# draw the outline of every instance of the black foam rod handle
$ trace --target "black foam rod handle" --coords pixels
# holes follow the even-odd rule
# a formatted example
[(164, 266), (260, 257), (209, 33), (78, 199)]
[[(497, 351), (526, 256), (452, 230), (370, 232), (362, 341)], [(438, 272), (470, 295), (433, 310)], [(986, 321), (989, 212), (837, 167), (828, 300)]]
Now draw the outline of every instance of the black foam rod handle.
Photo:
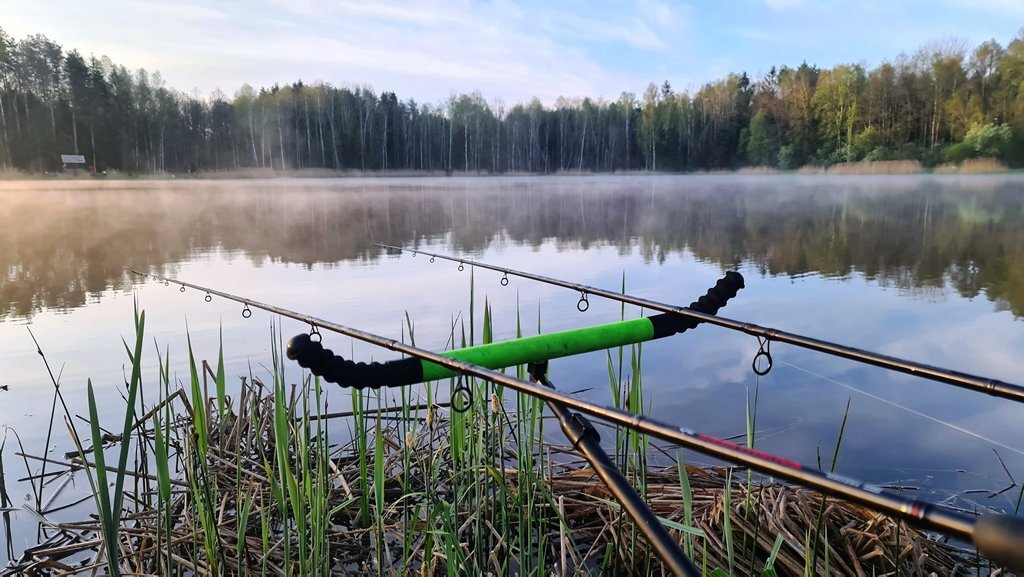
[(308, 334), (301, 334), (292, 338), (287, 345), (286, 353), (289, 359), (297, 361), (299, 365), (310, 370), (313, 374), (322, 377), (328, 382), (336, 383), (344, 387), (365, 388), (378, 388), (384, 386), (402, 386), (422, 382), (422, 362), (416, 358), (409, 358), (381, 363), (358, 363), (347, 360), (335, 354), (329, 349), (325, 349), (320, 342), (312, 340)]
[(1024, 517), (1009, 515), (989, 514), (978, 518), (974, 527), (973, 540), (974, 544), (980, 553), (996, 564), (1018, 572), (1024, 572)]
[[(730, 271), (717, 281), (716, 285), (708, 290), (706, 294), (690, 304), (688, 308), (694, 311), (714, 315), (727, 304), (730, 299), (736, 297), (739, 290), (745, 287), (743, 276), (737, 272)], [(654, 338), (662, 338), (680, 333), (697, 327), (702, 321), (691, 317), (672, 313), (662, 313), (648, 317), (654, 328)]]

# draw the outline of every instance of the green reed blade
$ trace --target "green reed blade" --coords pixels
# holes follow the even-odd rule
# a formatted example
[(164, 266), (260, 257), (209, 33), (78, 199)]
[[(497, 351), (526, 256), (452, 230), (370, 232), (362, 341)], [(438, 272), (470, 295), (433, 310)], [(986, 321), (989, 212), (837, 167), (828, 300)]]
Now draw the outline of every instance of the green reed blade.
[[(289, 436), (288, 425), (287, 403), (285, 395), (284, 384), (275, 377), (275, 396), (273, 421), (274, 437), (274, 444), (281, 486), (281, 498), (279, 503), (282, 515), (286, 516), (288, 512), (287, 504), (290, 499), (293, 508), (297, 506), (297, 488), (294, 476), (289, 466), (288, 451)], [(286, 528), (290, 525), (286, 520), (285, 525), (286, 530), (285, 539), (286, 562), (291, 563), (290, 537)]]
[(95, 463), (96, 487), (96, 497), (99, 502), (98, 512), (100, 516), (104, 544), (106, 551), (108, 570), (115, 577), (120, 575), (117, 539), (118, 528), (116, 519), (111, 507), (111, 501), (110, 488), (108, 483), (103, 446), (102, 432), (100, 426), (95, 396), (91, 378), (87, 382), (87, 392), (89, 411), (93, 458)]
[(197, 444), (200, 455), (206, 455), (209, 447), (206, 406), (206, 400), (202, 392), (199, 376), (189, 332), (186, 328), (187, 343), (189, 359), (191, 398), (193, 412), (192, 419), (197, 438)]
[(490, 308), (489, 299), (485, 296), (484, 309), (482, 341), (482, 344), (489, 344), (493, 343), (493, 333), (491, 307)]
[[(688, 473), (686, 469), (682, 451), (677, 451), (677, 463), (679, 482), (684, 508), (684, 524), (689, 527), (693, 527), (693, 499), (692, 490), (689, 481)], [(693, 557), (693, 545), (692, 538), (688, 533), (684, 537), (684, 551), (691, 560)]]
[[(261, 527), (262, 548), (263, 554), (260, 559), (261, 567), (261, 576), (267, 575), (268, 558), (270, 553), (270, 536), (269, 515), (265, 514), (259, 515)], [(259, 499), (259, 510), (264, 511), (264, 504), (261, 496)]]
[(762, 577), (775, 577), (776, 573), (774, 569), (774, 565), (778, 555), (785, 540), (781, 534), (777, 534), (776, 538), (769, 556), (766, 562), (762, 573)]
[(250, 494), (241, 493), (240, 496), (241, 506), (237, 513), (236, 531), (237, 535), (236, 544), (236, 557), (240, 567), (243, 562), (249, 518), (254, 497)]
[[(821, 541), (820, 536), (824, 523), (824, 514), (827, 502), (827, 498), (822, 494), (816, 520), (816, 528), (812, 545), (811, 553), (812, 559), (812, 567), (816, 567), (818, 555), (818, 546)], [(852, 400), (852, 397), (848, 397), (848, 401), (846, 405), (831, 463), (830, 472), (834, 473), (847, 422)], [(827, 556), (828, 542), (824, 540)]]
[(154, 449), (155, 453), (158, 482), (158, 490), (161, 505), (169, 500), (171, 488), (170, 481), (168, 454), (168, 439), (164, 432), (159, 413), (153, 416), (154, 422), (155, 444)]
[[(475, 267), (470, 266), (470, 294), (469, 317), (470, 330), (469, 339), (469, 346), (473, 346), (475, 343), (474, 339), (475, 329)], [(463, 348), (465, 348), (465, 343), (463, 343)]]
[(838, 437), (830, 467), (830, 472), (835, 472), (835, 468), (837, 464), (838, 457), (849, 415), (852, 397), (848, 397), (848, 401), (845, 408)]
[(136, 333), (136, 339), (134, 353), (132, 357), (132, 368), (128, 392), (128, 401), (122, 434), (120, 451), (112, 511), (115, 524), (119, 525), (123, 498), (123, 489), (127, 468), (131, 442), (131, 437), (135, 416), (135, 406), (141, 380), (141, 362), (145, 325), (145, 311), (140, 312), (136, 309), (137, 318), (135, 319)]
[(384, 467), (383, 432), (381, 422), (381, 416), (379, 412), (380, 403), (378, 397), (378, 412), (376, 416), (374, 447), (373, 484), (375, 507), (375, 528), (377, 535), (378, 567), (380, 571), (386, 563), (383, 557), (384, 525)]
[[(162, 423), (158, 412), (154, 416), (155, 448), (154, 446), (158, 481), (158, 534), (160, 538), (166, 538), (165, 544), (170, 543), (172, 530), (170, 517), (171, 491), (169, 464), (170, 416)], [(171, 565), (171, 548), (166, 545), (165, 569), (169, 574)], [(160, 519), (162, 519), (165, 534), (159, 533)], [(165, 409), (169, 412), (169, 408)]]

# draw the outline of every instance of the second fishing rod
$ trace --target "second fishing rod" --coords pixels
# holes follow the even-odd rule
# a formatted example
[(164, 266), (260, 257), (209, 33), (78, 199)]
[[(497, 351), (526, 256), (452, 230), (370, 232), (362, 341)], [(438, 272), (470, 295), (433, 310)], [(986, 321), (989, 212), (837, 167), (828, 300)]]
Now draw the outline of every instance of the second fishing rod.
[[(377, 247), (394, 252), (406, 252), (428, 256), (432, 262), (437, 259), (459, 263), (459, 270), (470, 266), (502, 273), (501, 285), (507, 285), (509, 275), (570, 289), (581, 293), (577, 307), (582, 313), (589, 308), (588, 294), (642, 307), (649, 310), (672, 314), (756, 336), (762, 344), (755, 361), (754, 371), (764, 375), (771, 367), (770, 342), (776, 341), (855, 361), (1018, 402), (1024, 403), (1024, 387), (1003, 381), (965, 373), (891, 356), (881, 354), (824, 340), (706, 313), (687, 307), (664, 303), (622, 293), (470, 259), (384, 244), (374, 243)], [(767, 361), (765, 368), (759, 369), (756, 362), (761, 358)]]

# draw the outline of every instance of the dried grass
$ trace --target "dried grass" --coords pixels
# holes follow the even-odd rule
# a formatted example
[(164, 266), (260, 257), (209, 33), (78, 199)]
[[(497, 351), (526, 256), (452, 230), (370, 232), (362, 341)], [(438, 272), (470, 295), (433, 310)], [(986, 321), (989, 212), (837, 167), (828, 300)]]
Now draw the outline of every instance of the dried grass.
[[(443, 502), (454, 504), (454, 541), (467, 553), (485, 542), (494, 544), (487, 557), (498, 573), (504, 560), (515, 558), (493, 526), (478, 523), (479, 508), (445, 481), (459, 473), (452, 461), (450, 421), (438, 406), (428, 410), (406, 407), (418, 424), (414, 433), (400, 434), (399, 413), (365, 414), (384, 431), (383, 462), (367, 468), (382, 471), (385, 502), (406, 504), (388, 507), (374, 527), (359, 527), (360, 462), (355, 440), (332, 449), (329, 462), (331, 523), (327, 539), (333, 574), (445, 575), (451, 550), (441, 546), (440, 527), (408, 511), (418, 503)], [(586, 464), (565, 447), (544, 442), (536, 448), (537, 462), (548, 466), (543, 475), (529, 474), (529, 483), (519, 486), (524, 474), (516, 465), (515, 414), (505, 412), (504, 469), (485, 473), (500, 479), (509, 495), (538, 490), (532, 484), (541, 479), (548, 497), (535, 499), (532, 519), (546, 519), (536, 541), (545, 543), (547, 573), (598, 575), (614, 565), (621, 575), (656, 574), (662, 568), (615, 501)], [(258, 382), (245, 390), (237, 406), (248, 407), (241, 415), (229, 412), (222, 423), (212, 399), (206, 406), (210, 451), (206, 460), (215, 510), (217, 538), (224, 548), (218, 572), (230, 574), (292, 574), (298, 569), (286, 559), (279, 531), (265, 544), (261, 521), (277, 528), (283, 521), (271, 490), (274, 469), (274, 397)], [(774, 565), (777, 575), (804, 575), (809, 535), (814, 535), (822, 497), (811, 491), (765, 482), (747, 488), (744, 483), (726, 483), (726, 469), (685, 466), (692, 493), (693, 526), (708, 535), (706, 541), (696, 538), (696, 566), (727, 567), (725, 529), (729, 514), (736, 575), (760, 575), (778, 537), (783, 541)], [(813, 573), (837, 575), (954, 575), (967, 570), (964, 552), (861, 507), (829, 500), (822, 517), (825, 530)], [(145, 495), (129, 495), (135, 510), (126, 511), (117, 537), (124, 574), (160, 574), (163, 561), (172, 558), (174, 574), (212, 574), (203, 550), (203, 528), (189, 491), (179, 490), (188, 477), (174, 481), (169, 544), (158, 526), (162, 513)], [(87, 516), (77, 523), (45, 523), (48, 536), (0, 574), (90, 574), (102, 569), (102, 529), (96, 517)], [(646, 478), (646, 499), (659, 517), (683, 524), (684, 500), (676, 467), (650, 468)], [(185, 407), (172, 426), (179, 440), (196, 435), (185, 393), (171, 395)], [(237, 496), (249, 495), (251, 507), (246, 525), (239, 526)], [(404, 469), (405, 447), (412, 449), (414, 472)], [(139, 428), (151, 430), (153, 411), (141, 418)], [(376, 557), (380, 534), (384, 536), (383, 556)], [(180, 443), (171, 443), (180, 455), (189, 450)], [(294, 389), (290, 409), (298, 407)]]
[(934, 172), (938, 174), (973, 174), (996, 173), (1005, 172), (1007, 169), (1006, 165), (997, 159), (993, 158), (977, 158), (975, 159), (968, 159), (959, 164), (953, 163), (943, 163), (935, 168)]
[(737, 171), (737, 174), (744, 175), (768, 175), (777, 174), (781, 171), (777, 169), (769, 166), (749, 166), (741, 168)]
[(858, 162), (840, 163), (833, 165), (826, 170), (828, 174), (844, 175), (903, 174), (913, 174), (923, 172), (922, 164), (916, 160), (894, 160), (892, 161), (864, 161)]

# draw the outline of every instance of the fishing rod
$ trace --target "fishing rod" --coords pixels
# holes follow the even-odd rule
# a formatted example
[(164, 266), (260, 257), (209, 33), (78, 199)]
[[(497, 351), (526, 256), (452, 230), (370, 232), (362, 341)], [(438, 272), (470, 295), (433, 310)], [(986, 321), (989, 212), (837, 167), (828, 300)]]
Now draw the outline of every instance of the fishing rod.
[[(754, 360), (754, 372), (760, 375), (766, 374), (771, 368), (770, 342), (776, 341), (855, 361), (1018, 402), (1024, 402), (1024, 387), (999, 380), (973, 375), (847, 346), (832, 342), (718, 316), (695, 310), (555, 278), (463, 258), (383, 244), (375, 242), (375, 246), (391, 251), (407, 252), (430, 256), (432, 261), (436, 258), (459, 263), (461, 270), (467, 265), (495, 271), (503, 274), (501, 285), (507, 285), (508, 274), (515, 276), (578, 291), (581, 295), (577, 307), (582, 313), (589, 308), (588, 295), (594, 295), (660, 312), (674, 314), (745, 333), (757, 337), (762, 344)], [(766, 366), (759, 368), (757, 364), (760, 357), (767, 361)]]
[[(369, 343), (446, 367), (466, 376), (477, 377), (548, 402), (552, 401), (615, 425), (622, 426), (706, 455), (814, 489), (824, 494), (844, 499), (905, 521), (914, 526), (972, 542), (978, 551), (997, 564), (1017, 570), (1024, 570), (1024, 518), (992, 513), (977, 517), (924, 501), (886, 492), (882, 488), (853, 479), (807, 467), (797, 462), (616, 408), (599, 405), (489, 369), (372, 333), (215, 289), (136, 271), (131, 272), (206, 293), (208, 301), (214, 295), (243, 304), (243, 316), (248, 319), (252, 314), (250, 306)], [(322, 347), (319, 342), (308, 340), (313, 348)]]

